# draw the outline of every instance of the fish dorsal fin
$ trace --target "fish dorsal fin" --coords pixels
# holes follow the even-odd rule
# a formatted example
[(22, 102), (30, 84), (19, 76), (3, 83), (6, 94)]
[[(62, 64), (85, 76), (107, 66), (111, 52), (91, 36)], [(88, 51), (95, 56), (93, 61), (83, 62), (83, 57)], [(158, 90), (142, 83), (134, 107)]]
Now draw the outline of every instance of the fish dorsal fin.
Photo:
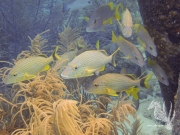
[(109, 6), (112, 11), (114, 7), (114, 3), (113, 2), (109, 2), (108, 5)]
[(96, 44), (96, 48), (98, 51), (100, 47), (100, 43), (99, 40), (97, 40)]
[(119, 8), (121, 4), (118, 4), (115, 8), (114, 17), (116, 20), (120, 20)]
[(120, 74), (126, 74), (127, 73), (127, 69), (123, 67), (120, 71)]
[(107, 55), (107, 52), (104, 50), (97, 50), (100, 52), (106, 55)]
[(38, 56), (46, 58), (48, 58), (48, 56), (44, 54), (39, 54)]
[(133, 74), (123, 74), (126, 76), (132, 79), (132, 80), (136, 80), (136, 76)]
[(121, 41), (125, 41), (125, 40), (122, 36), (118, 36), (118, 40)]

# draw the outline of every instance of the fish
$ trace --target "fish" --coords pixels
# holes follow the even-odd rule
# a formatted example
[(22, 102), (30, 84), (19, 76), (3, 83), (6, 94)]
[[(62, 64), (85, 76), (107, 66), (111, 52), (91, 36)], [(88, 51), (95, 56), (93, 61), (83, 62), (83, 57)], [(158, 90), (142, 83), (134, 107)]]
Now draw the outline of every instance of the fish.
[(56, 47), (53, 53), (50, 57), (44, 57), (44, 55), (36, 56), (32, 56), (28, 58), (22, 59), (17, 62), (5, 77), (3, 80), (4, 83), (7, 84), (11, 84), (21, 82), (23, 81), (32, 79), (36, 77), (38, 73), (48, 70), (50, 67), (49, 63), (50, 64), (53, 61), (59, 60), (62, 58), (56, 54), (58, 47)]
[(134, 24), (133, 27), (134, 32), (138, 35), (137, 40), (138, 42), (144, 49), (145, 50), (152, 55), (152, 56), (157, 57), (157, 51), (156, 46), (154, 42), (148, 32), (142, 25), (138, 24)]
[(142, 54), (133, 44), (126, 40), (121, 36), (118, 37), (118, 39), (112, 30), (112, 42), (114, 42), (119, 48), (120, 46), (120, 50), (125, 56), (125, 58), (136, 64), (141, 67), (143, 67), (145, 63), (144, 62)]
[(57, 60), (55, 66), (53, 67), (58, 67), (57, 71), (60, 75), (70, 61), (72, 61), (78, 52), (78, 50), (76, 47), (75, 49), (65, 53), (59, 57), (61, 57), (61, 60)]
[(154, 74), (158, 80), (159, 81), (164, 84), (164, 85), (169, 86), (168, 76), (167, 76), (165, 72), (155, 61), (150, 59), (149, 57), (148, 60), (148, 65), (151, 67)]
[(94, 11), (91, 16), (89, 20), (86, 28), (86, 32), (94, 32), (101, 31), (103, 27), (104, 26), (108, 24), (112, 24), (113, 22), (112, 23), (112, 18), (116, 19), (116, 20), (120, 19), (120, 15), (119, 14), (118, 9), (120, 5), (119, 3), (114, 9), (114, 4), (113, 2), (109, 2), (108, 4), (101, 6)]
[(88, 6), (91, 6), (93, 4), (92, 0), (73, 0), (69, 3), (63, 3), (63, 11), (62, 9), (63, 12), (72, 11), (78, 9), (84, 8)]
[(113, 66), (116, 66), (115, 59), (115, 57), (118, 51), (119, 51), (119, 47), (114, 53), (109, 56), (107, 54), (105, 50), (94, 50), (86, 51), (82, 53), (76, 57), (69, 63), (68, 64), (64, 70), (61, 74), (61, 76), (63, 79), (67, 79), (78, 78), (90, 76), (94, 75), (94, 72), (97, 76), (99, 72), (104, 70), (107, 63), (112, 63)]
[(131, 37), (132, 33), (132, 29), (133, 23), (131, 14), (127, 8), (126, 9), (122, 15), (122, 20), (120, 24), (119, 20), (117, 20), (120, 26), (120, 28), (124, 37), (129, 38), (127, 37)]
[(120, 92), (125, 91), (128, 95), (132, 95), (136, 100), (138, 100), (138, 96), (139, 88), (135, 87), (136, 86), (141, 86), (147, 88), (145, 89), (150, 89), (150, 86), (148, 82), (151, 78), (152, 77), (152, 73), (148, 74), (147, 76), (140, 79), (135, 79), (133, 75), (132, 76), (128, 74), (127, 75), (123, 74), (113, 73), (107, 73), (95, 79), (86, 89), (89, 93), (96, 94), (104, 94), (112, 96), (118, 96), (117, 92)]

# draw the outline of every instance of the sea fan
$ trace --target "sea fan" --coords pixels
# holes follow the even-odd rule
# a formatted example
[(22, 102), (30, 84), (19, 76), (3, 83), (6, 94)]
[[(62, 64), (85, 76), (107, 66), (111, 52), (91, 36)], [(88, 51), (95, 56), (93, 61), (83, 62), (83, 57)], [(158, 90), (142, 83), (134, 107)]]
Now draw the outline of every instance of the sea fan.
[(66, 134), (69, 135), (81, 135), (84, 133), (81, 131), (81, 127), (82, 123), (80, 117), (78, 108), (76, 104), (77, 104), (77, 101), (71, 100), (65, 100), (61, 99), (53, 103), (53, 109), (55, 113), (54, 118), (55, 122), (54, 124), (55, 128), (55, 132), (60, 135)]

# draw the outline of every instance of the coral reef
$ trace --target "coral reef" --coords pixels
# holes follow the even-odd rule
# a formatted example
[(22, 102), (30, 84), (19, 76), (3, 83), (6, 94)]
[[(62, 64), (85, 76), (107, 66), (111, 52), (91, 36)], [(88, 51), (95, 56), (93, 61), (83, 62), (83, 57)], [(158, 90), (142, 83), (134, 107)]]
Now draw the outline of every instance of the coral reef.
[[(119, 94), (119, 98), (116, 100), (111, 100), (109, 96), (97, 96), (90, 94), (86, 93), (83, 89), (83, 81), (85, 84), (88, 79), (69, 81), (65, 83), (63, 81), (60, 77), (56, 69), (58, 68), (51, 68), (50, 70), (39, 73), (34, 79), (14, 84), (7, 87), (5, 91), (1, 91), (2, 94), (0, 98), (0, 108), (1, 106), (0, 114), (1, 122), (0, 126), (1, 130), (0, 133), (6, 134), (17, 135), (66, 135), (76, 135), (74, 134), (83, 135), (118, 135), (118, 131), (125, 135), (127, 134), (139, 135), (141, 130), (141, 122), (136, 117), (136, 111), (134, 105), (132, 101), (127, 99), (127, 96), (122, 96), (122, 93)], [(30, 51), (24, 51), (20, 54), (18, 56), (14, 63), (22, 59), (32, 56), (36, 56), (42, 54), (42, 50), (44, 43), (48, 41), (42, 38), (42, 36), (46, 31), (39, 34), (33, 39), (30, 38), (31, 44)], [(1, 72), (0, 76), (2, 81), (11, 68), (5, 67), (0, 70)], [(129, 114), (135, 118), (135, 122), (131, 123), (128, 119)], [(78, 37), (72, 39), (72, 42), (77, 42)], [(64, 49), (69, 45), (69, 43), (65, 43)], [(128, 128), (132, 126), (132, 130)], [(70, 30), (72, 28), (67, 28)], [(70, 38), (66, 37), (68, 40)], [(79, 41), (83, 41), (82, 39)]]

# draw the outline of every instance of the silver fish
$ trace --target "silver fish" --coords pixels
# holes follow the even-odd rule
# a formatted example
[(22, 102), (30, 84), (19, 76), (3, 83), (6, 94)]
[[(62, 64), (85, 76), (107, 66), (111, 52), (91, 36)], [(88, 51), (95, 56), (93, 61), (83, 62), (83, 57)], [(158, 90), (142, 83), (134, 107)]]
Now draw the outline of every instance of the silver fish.
[(63, 3), (63, 12), (65, 12), (69, 10), (69, 11), (73, 11), (74, 10), (79, 9), (92, 5), (92, 0), (72, 0), (71, 2), (67, 4), (65, 3)]
[(107, 24), (112, 24), (112, 18), (114, 17), (115, 19), (119, 19), (120, 17), (118, 10), (119, 6), (119, 3), (114, 9), (113, 5), (114, 7), (114, 3), (113, 2), (109, 2), (108, 4), (101, 6), (94, 11), (91, 16), (87, 26), (86, 29), (87, 32), (93, 32), (100, 31), (103, 26)]
[(155, 46), (154, 42), (148, 32), (143, 26), (139, 24), (135, 24), (133, 27), (134, 30), (136, 34), (137, 32), (138, 37), (137, 40), (139, 43), (140, 44), (143, 46), (144, 50), (145, 50), (152, 55), (156, 57), (157, 55), (156, 44)]
[(122, 37), (120, 36), (117, 38), (112, 30), (112, 41), (120, 47), (120, 51), (126, 56), (124, 57), (130, 60), (130, 61), (140, 66), (141, 67), (145, 66), (144, 65), (144, 62), (142, 54), (133, 44), (126, 40)]

